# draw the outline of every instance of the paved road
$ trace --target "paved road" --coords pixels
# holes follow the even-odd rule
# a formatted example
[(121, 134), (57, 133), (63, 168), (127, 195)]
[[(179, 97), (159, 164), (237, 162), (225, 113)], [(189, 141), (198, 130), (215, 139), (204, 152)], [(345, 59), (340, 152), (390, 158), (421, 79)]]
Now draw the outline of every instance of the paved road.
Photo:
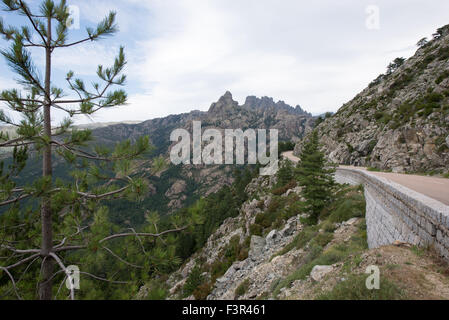
[[(403, 174), (379, 172), (370, 172), (373, 174), (387, 179), (394, 182), (439, 201), (449, 206), (449, 179), (430, 177), (424, 176)], [(296, 163), (300, 159), (294, 156), (292, 151), (282, 153), (282, 156)], [(365, 170), (367, 168), (346, 166), (339, 166), (343, 168), (353, 168)]]

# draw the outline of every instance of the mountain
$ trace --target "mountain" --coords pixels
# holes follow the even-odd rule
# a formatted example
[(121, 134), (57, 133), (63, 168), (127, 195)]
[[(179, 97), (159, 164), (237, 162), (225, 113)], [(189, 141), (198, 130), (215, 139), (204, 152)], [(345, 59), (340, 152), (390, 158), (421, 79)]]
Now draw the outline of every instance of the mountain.
[[(398, 172), (449, 172), (449, 25), (439, 29), (433, 40), (419, 48), (414, 56), (405, 61), (397, 59), (390, 66), (386, 75), (381, 75), (353, 99), (347, 103), (334, 115), (325, 119), (317, 128), (325, 151), (331, 161), (342, 164), (366, 166)], [(299, 154), (302, 143), (298, 143), (294, 153)]]
[[(126, 139), (134, 140), (143, 135), (148, 135), (155, 149), (151, 156), (157, 156), (161, 155), (169, 162), (169, 150), (174, 143), (170, 142), (170, 135), (173, 130), (182, 128), (191, 132), (192, 121), (201, 121), (203, 131), (210, 128), (221, 129), (278, 129), (280, 141), (298, 141), (308, 132), (312, 129), (315, 119), (312, 115), (304, 111), (300, 106), (292, 107), (282, 101), (276, 102), (271, 98), (266, 97), (260, 98), (252, 96), (248, 97), (243, 105), (233, 100), (231, 92), (227, 92), (214, 103), (207, 112), (197, 111), (150, 120), (135, 124), (123, 123), (96, 128), (92, 131), (96, 143), (110, 145)], [(194, 165), (178, 166), (171, 165), (159, 175), (151, 177), (150, 181), (152, 185), (150, 193), (141, 203), (132, 203), (124, 200), (116, 201), (111, 209), (115, 222), (123, 224), (143, 222), (145, 210), (156, 210), (163, 214), (171, 213), (194, 202), (200, 197), (209, 195), (218, 191), (225, 185), (230, 185), (233, 181), (234, 166), (217, 165), (213, 166)]]
[(192, 121), (201, 121), (203, 129), (213, 128), (222, 129), (245, 129), (249, 128), (258, 129), (279, 129), (279, 140), (298, 140), (313, 127), (314, 119), (311, 114), (304, 111), (300, 106), (292, 107), (282, 101), (276, 102), (271, 98), (266, 97), (258, 98), (253, 96), (247, 97), (245, 103), (241, 105), (234, 101), (231, 92), (226, 92), (217, 102), (213, 103), (207, 112), (198, 111), (149, 120), (138, 124), (120, 124), (97, 129), (93, 131), (95, 138), (105, 143), (113, 143), (125, 139), (134, 139), (139, 136), (148, 135), (153, 144), (157, 149), (157, 153), (167, 153), (170, 145), (170, 133), (174, 130), (180, 128), (190, 129)]

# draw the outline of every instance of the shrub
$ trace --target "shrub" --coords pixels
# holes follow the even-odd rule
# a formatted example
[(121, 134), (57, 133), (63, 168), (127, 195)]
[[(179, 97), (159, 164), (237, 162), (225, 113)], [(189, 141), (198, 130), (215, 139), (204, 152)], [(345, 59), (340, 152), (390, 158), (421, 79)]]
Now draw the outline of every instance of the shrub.
[(437, 55), (438, 53), (438, 59), (440, 60), (444, 60), (449, 59), (449, 47), (444, 47), (439, 49)]
[(211, 283), (207, 282), (200, 285), (194, 290), (193, 294), (196, 300), (206, 300), (208, 295), (211, 293), (212, 289)]
[(235, 298), (237, 298), (244, 295), (248, 290), (250, 285), (249, 279), (246, 279), (236, 288), (235, 293)]
[(353, 193), (347, 198), (338, 201), (336, 205), (329, 218), (329, 221), (336, 223), (346, 221), (352, 218), (357, 217), (364, 217), (366, 208), (366, 204), (363, 194)]
[(333, 233), (327, 232), (323, 232), (325, 233), (319, 233), (313, 240), (316, 244), (322, 247), (325, 247), (333, 238)]
[(260, 225), (256, 223), (250, 226), (250, 233), (251, 235), (262, 236), (263, 234), (263, 227)]
[[(217, 278), (223, 275), (234, 262), (238, 260), (240, 261), (246, 259), (248, 255), (247, 249), (248, 248), (240, 244), (240, 238), (237, 234), (236, 236), (232, 237), (227, 246), (222, 249), (218, 256), (218, 259), (214, 261), (210, 267), (210, 272), (213, 278)], [(251, 227), (250, 230), (251, 233)]]
[(445, 71), (441, 73), (437, 79), (435, 81), (436, 84), (439, 84), (444, 80), (449, 77), (449, 70), (445, 70)]
[(154, 280), (148, 284), (148, 285), (150, 289), (146, 297), (147, 300), (165, 300), (168, 294), (168, 292), (158, 281)]
[(366, 286), (366, 281), (367, 275), (362, 274), (360, 275), (350, 275), (348, 279), (337, 284), (332, 290), (317, 297), (318, 300), (392, 300), (405, 299), (405, 295), (402, 290), (398, 288), (395, 284), (384, 277), (381, 278), (380, 283), (380, 290), (368, 290)]
[(448, 151), (449, 151), (449, 148), (447, 144), (446, 143), (446, 137), (444, 136), (440, 136), (435, 140), (435, 144), (437, 148), (438, 152), (442, 153)]
[(291, 180), (291, 181), (287, 183), (287, 184), (283, 186), (272, 190), (272, 194), (277, 195), (279, 196), (284, 194), (285, 193), (289, 190), (294, 188), (297, 186), (297, 182), (295, 180)]
[(196, 266), (191, 270), (191, 271), (184, 285), (183, 290), (184, 297), (187, 297), (191, 295), (204, 281), (200, 267)]
[(368, 155), (371, 154), (378, 142), (378, 141), (374, 139), (372, 140), (371, 140), (367, 148), (367, 153)]

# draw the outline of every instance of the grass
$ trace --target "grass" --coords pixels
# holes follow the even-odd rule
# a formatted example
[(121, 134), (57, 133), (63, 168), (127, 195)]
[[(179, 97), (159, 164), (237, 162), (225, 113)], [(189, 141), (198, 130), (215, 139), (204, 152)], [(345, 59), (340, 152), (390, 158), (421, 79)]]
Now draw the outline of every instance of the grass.
[(235, 293), (235, 298), (241, 297), (242, 296), (248, 291), (250, 284), (249, 279), (246, 279), (236, 288)]
[(352, 275), (346, 280), (339, 283), (330, 291), (322, 294), (317, 297), (317, 300), (394, 300), (405, 299), (406, 297), (404, 292), (392, 282), (384, 277), (381, 277), (380, 282), (380, 289), (369, 290), (366, 286), (366, 281), (367, 275), (362, 274), (360, 275)]
[(391, 169), (383, 170), (382, 170), (378, 168), (373, 167), (369, 167), (368, 166), (367, 171), (374, 172), (384, 172), (389, 173), (393, 171)]
[[(320, 217), (322, 223), (317, 226), (306, 226), (300, 234), (277, 255), (282, 255), (295, 248), (302, 248), (306, 250), (306, 253), (297, 269), (285, 278), (279, 281), (273, 290), (273, 297), (277, 297), (282, 288), (291, 286), (294, 281), (306, 279), (315, 265), (331, 265), (335, 263), (343, 261), (351, 255), (356, 255), (367, 249), (366, 221), (360, 223), (356, 234), (349, 239), (349, 241), (343, 244), (335, 244), (327, 248), (326, 247), (333, 238), (332, 228), (335, 228), (335, 223), (346, 221), (354, 217), (364, 217), (366, 204), (361, 187), (350, 187), (344, 186), (336, 195), (336, 200), (324, 211)], [(318, 231), (322, 228), (322, 232)]]
[(445, 70), (445, 71), (441, 73), (437, 79), (435, 81), (436, 84), (439, 84), (447, 78), (449, 77), (449, 70)]

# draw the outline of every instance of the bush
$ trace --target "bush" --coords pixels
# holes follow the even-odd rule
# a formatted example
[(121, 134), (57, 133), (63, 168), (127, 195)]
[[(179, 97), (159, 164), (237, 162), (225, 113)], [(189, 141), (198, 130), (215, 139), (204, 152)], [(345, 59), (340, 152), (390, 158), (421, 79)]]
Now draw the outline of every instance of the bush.
[(335, 206), (335, 210), (333, 210), (328, 220), (335, 223), (343, 222), (355, 217), (362, 217), (365, 215), (366, 207), (366, 203), (363, 195), (356, 193), (352, 193), (349, 198), (343, 199), (337, 202)]
[(258, 236), (262, 236), (263, 234), (263, 227), (260, 225), (256, 223), (250, 226), (250, 234), (253, 235)]
[(384, 277), (381, 278), (380, 283), (380, 290), (368, 290), (366, 287), (366, 279), (368, 275), (360, 274), (362, 275), (352, 275), (345, 281), (338, 283), (332, 290), (317, 297), (318, 300), (392, 300), (405, 299), (405, 295), (401, 289), (400, 289), (393, 283)]
[(367, 153), (368, 155), (371, 154), (378, 142), (378, 141), (374, 139), (372, 140), (371, 140), (367, 148)]
[(184, 285), (183, 289), (183, 293), (184, 297), (187, 297), (191, 295), (204, 281), (200, 267), (196, 266), (191, 270), (191, 271)]
[[(223, 275), (228, 269), (235, 261), (240, 261), (245, 260), (248, 256), (248, 247), (244, 246), (247, 242), (247, 239), (242, 246), (240, 243), (240, 238), (237, 234), (236, 236), (232, 237), (227, 246), (222, 249), (217, 258), (210, 267), (210, 271), (213, 278), (217, 278)], [(252, 232), (252, 226), (251, 225), (250, 232)]]
[(168, 294), (168, 292), (158, 281), (154, 280), (148, 284), (149, 288), (150, 288), (146, 297), (147, 300), (165, 300)]
[(325, 247), (328, 243), (332, 241), (333, 237), (333, 233), (327, 232), (323, 232), (325, 233), (319, 233), (313, 240), (316, 244), (322, 247)]
[(211, 293), (212, 289), (212, 287), (210, 283), (208, 282), (206, 282), (197, 287), (194, 291), (193, 294), (196, 300), (206, 300), (208, 295)]
[(296, 187), (297, 186), (297, 182), (295, 180), (291, 180), (290, 182), (283, 186), (275, 189), (273, 189), (271, 193), (274, 195), (278, 195), (278, 196), (282, 195), (287, 192), (287, 191)]
[(439, 84), (444, 80), (449, 77), (449, 71), (447, 70), (445, 70), (445, 71), (441, 73), (437, 79), (435, 81), (436, 84)]
[(235, 293), (235, 298), (237, 298), (244, 295), (248, 290), (250, 285), (249, 279), (246, 279), (236, 288)]

